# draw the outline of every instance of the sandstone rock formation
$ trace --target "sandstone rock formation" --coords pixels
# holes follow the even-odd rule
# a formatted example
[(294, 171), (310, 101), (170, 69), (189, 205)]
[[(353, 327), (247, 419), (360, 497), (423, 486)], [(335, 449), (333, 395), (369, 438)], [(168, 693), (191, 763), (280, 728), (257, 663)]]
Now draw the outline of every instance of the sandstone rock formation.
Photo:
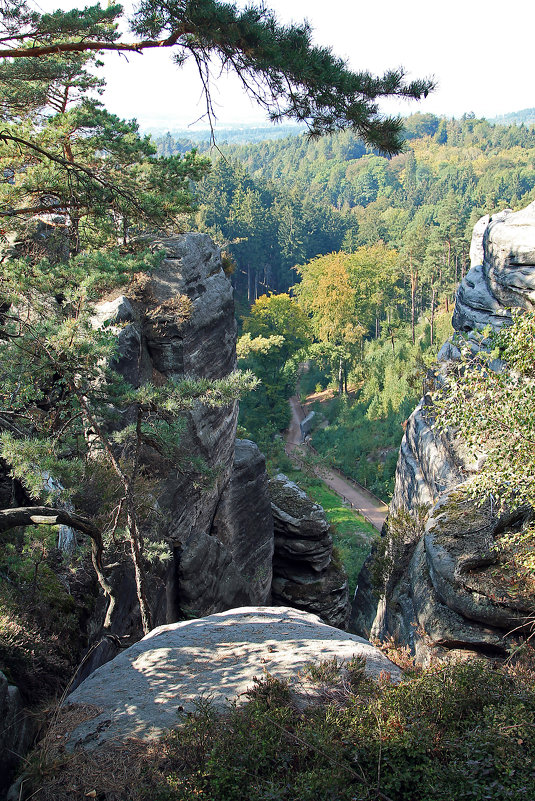
[(456, 331), (468, 331), (488, 325), (497, 328), (510, 321), (509, 307), (529, 309), (535, 308), (535, 201), (523, 210), (516, 212), (506, 210), (490, 217), (485, 215), (474, 227), (471, 249), (471, 268), (459, 287), (453, 319), (453, 325)]
[(9, 684), (4, 674), (0, 671), (0, 794), (6, 790), (12, 772), (28, 748), (34, 733), (32, 722), (25, 712), (19, 690), (14, 686)]
[[(171, 471), (156, 452), (147, 447), (144, 454), (145, 466), (157, 482), (156, 498), (160, 514), (156, 526), (145, 534), (148, 543), (155, 538), (169, 548), (170, 558), (166, 566), (152, 568), (150, 584), (156, 623), (171, 622), (185, 615), (198, 616), (246, 603), (263, 604), (270, 598), (272, 534), (263, 458), (253, 443), (235, 445), (237, 403), (224, 408), (214, 409), (198, 406), (187, 414), (187, 426), (182, 438), (184, 461)], [(223, 270), (219, 250), (207, 235), (193, 233), (155, 241), (151, 246), (166, 253), (164, 261), (156, 272), (133, 283), (124, 294), (98, 305), (92, 324), (116, 326), (119, 350), (113, 366), (133, 385), (191, 376), (215, 379), (227, 376), (236, 366), (236, 328), (231, 284)], [(136, 598), (128, 563), (119, 565), (112, 577), (118, 600), (112, 623), (112, 633), (138, 635)], [(112, 644), (108, 639), (85, 667), (85, 675), (112, 655)]]
[(321, 506), (312, 502), (304, 492), (281, 473), (268, 483), (272, 503), (275, 537), (272, 595), (274, 601), (318, 614), (326, 623), (342, 628), (347, 627), (350, 612), (347, 577), (344, 570), (332, 561), (332, 540), (327, 519)]
[[(435, 656), (446, 659), (460, 651), (503, 655), (510, 644), (510, 631), (518, 634), (535, 611), (533, 599), (511, 595), (503, 575), (496, 569), (495, 538), (521, 525), (531, 512), (525, 509), (512, 516), (497, 517), (491, 508), (460, 499), (454, 491), (478, 466), (467, 461), (461, 443), (431, 427), (428, 398), (424, 398), (409, 419), (400, 450), (390, 516), (403, 509), (413, 511), (422, 504), (429, 508), (429, 519), (421, 536), (396, 545), (397, 554), (392, 573), (388, 578), (372, 624), (371, 613), (373, 609), (369, 575), (365, 573), (359, 586), (354, 617), (360, 624), (359, 630), (380, 638), (394, 636), (400, 643), (409, 644), (422, 663)], [(475, 225), (471, 249), (472, 267), (459, 287), (453, 319), (454, 328), (460, 333), (439, 352), (438, 378), (447, 374), (449, 363), (461, 358), (457, 340), (462, 332), (473, 351), (481, 348), (472, 332), (487, 326), (497, 329), (511, 321), (509, 307), (535, 308), (535, 202), (520, 212), (507, 211), (481, 220)]]
[(301, 672), (308, 663), (335, 657), (343, 661), (359, 655), (366, 657), (366, 673), (375, 678), (384, 670), (396, 682), (401, 676), (401, 671), (367, 641), (324, 624), (316, 616), (285, 607), (246, 607), (212, 615), (201, 619), (166, 625), (152, 631), (139, 642), (96, 671), (67, 698), (69, 704), (90, 705), (92, 717), (76, 727), (68, 737), (67, 748), (93, 748), (104, 742), (131, 737), (153, 739), (178, 722), (177, 712), (192, 711), (199, 696), (207, 697), (217, 706), (224, 706), (233, 699), (243, 701), (246, 690), (253, 685), (253, 678), (261, 677), (264, 669), (277, 678), (288, 679), (301, 701), (306, 702), (306, 688)]

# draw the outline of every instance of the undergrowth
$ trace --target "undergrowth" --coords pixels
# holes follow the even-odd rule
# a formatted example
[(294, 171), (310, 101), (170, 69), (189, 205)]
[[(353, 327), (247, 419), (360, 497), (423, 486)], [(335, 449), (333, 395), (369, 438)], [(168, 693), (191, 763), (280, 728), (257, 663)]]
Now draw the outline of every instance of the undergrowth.
[(272, 703), (269, 696), (253, 692), (251, 700), (245, 707), (231, 709), (226, 715), (203, 714), (190, 718), (182, 728), (168, 738), (159, 769), (152, 771), (144, 799), (163, 801), (190, 801), (201, 798), (219, 801), (361, 801), (372, 799), (399, 801), (443, 801), (531, 799), (535, 778), (535, 693), (501, 671), (471, 663), (427, 672), (398, 685), (359, 681), (348, 690), (344, 704), (325, 704), (298, 713), (284, 694)]
[(10, 682), (21, 688), (26, 701), (35, 704), (50, 698), (63, 689), (71, 676), (85, 644), (84, 630), (95, 580), (88, 556), (80, 554), (75, 564), (70, 565), (56, 548), (57, 529), (31, 526), (4, 533), (0, 538), (0, 669)]
[[(351, 666), (343, 693), (305, 709), (298, 708), (287, 685), (269, 674), (251, 689), (247, 703), (221, 711), (204, 702), (156, 746), (134, 742), (116, 750), (68, 755), (62, 751), (62, 735), (52, 737), (52, 743), (60, 743), (49, 756), (55, 767), (47, 773), (43, 761), (26, 790), (37, 801), (68, 801), (85, 796), (107, 801), (340, 801), (531, 801), (535, 779), (535, 692), (522, 670), (517, 676), (509, 669), (475, 661), (416, 672), (396, 686), (385, 677), (376, 682), (364, 676), (359, 660)], [(333, 662), (310, 669), (316, 681), (332, 681), (343, 666)]]

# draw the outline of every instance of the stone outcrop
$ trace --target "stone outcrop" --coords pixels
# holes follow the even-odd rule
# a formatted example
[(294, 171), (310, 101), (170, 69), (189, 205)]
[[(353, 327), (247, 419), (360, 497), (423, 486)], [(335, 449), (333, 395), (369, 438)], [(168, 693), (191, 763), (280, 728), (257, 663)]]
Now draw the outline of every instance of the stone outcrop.
[[(142, 460), (155, 485), (158, 516), (153, 526), (143, 533), (148, 544), (154, 541), (167, 552), (167, 559), (152, 564), (149, 583), (155, 623), (172, 622), (185, 616), (200, 616), (243, 604), (263, 604), (269, 599), (271, 582), (272, 526), (263, 457), (253, 443), (236, 443), (237, 402), (226, 407), (213, 409), (198, 405), (186, 414), (186, 424), (181, 441), (184, 458), (172, 469), (150, 446), (145, 449)], [(207, 235), (193, 233), (155, 241), (151, 247), (166, 252), (162, 265), (150, 276), (139, 277), (120, 296), (107, 299), (96, 308), (93, 325), (110, 327), (117, 332), (118, 350), (112, 366), (136, 387), (147, 381), (155, 383), (192, 376), (220, 380), (236, 369), (236, 330), (232, 287), (222, 268), (220, 251)], [(111, 632), (120, 636), (140, 637), (136, 592), (129, 560), (120, 562), (111, 577), (118, 601), (113, 615)], [(106, 637), (83, 668), (78, 681), (116, 653), (116, 641)]]
[(272, 595), (274, 602), (292, 606), (318, 615), (328, 624), (342, 628), (347, 628), (350, 612), (347, 577), (344, 570), (332, 560), (332, 540), (327, 519), (321, 506), (312, 502), (304, 492), (282, 473), (269, 482), (275, 537)]
[(509, 308), (516, 307), (527, 309), (535, 309), (535, 201), (523, 210), (516, 212), (506, 210), (490, 217), (485, 215), (474, 227), (471, 249), (471, 268), (459, 287), (453, 319), (453, 325), (456, 331), (468, 331), (490, 325), (496, 329), (511, 321)]
[[(510, 632), (520, 633), (535, 611), (533, 599), (511, 594), (506, 578), (496, 564), (495, 540), (498, 536), (523, 524), (531, 512), (525, 509), (512, 516), (497, 517), (494, 510), (460, 498), (454, 491), (479, 467), (467, 460), (462, 443), (431, 427), (430, 399), (424, 398), (409, 419), (400, 450), (390, 516), (404, 509), (413, 514), (419, 505), (429, 508), (429, 518), (420, 536), (395, 546), (394, 566), (376, 610), (371, 633), (378, 638), (395, 637), (400, 643), (409, 645), (423, 664), (436, 655), (443, 660), (463, 652), (504, 655), (510, 644)], [(461, 333), (465, 345), (476, 351), (482, 347), (473, 331), (489, 326), (496, 330), (511, 321), (510, 307), (535, 309), (535, 202), (520, 212), (505, 211), (491, 217), (484, 217), (475, 225), (471, 248), (471, 269), (459, 287), (453, 319), (457, 335), (440, 350), (436, 375), (439, 381), (447, 374), (450, 364), (460, 359)], [(365, 572), (362, 582), (361, 600), (357, 597), (354, 617), (361, 622), (360, 631), (370, 631), (370, 576)], [(499, 371), (503, 366), (497, 359), (490, 367)]]
[(67, 736), (67, 749), (81, 748), (92, 749), (103, 743), (133, 737), (151, 740), (178, 723), (177, 710), (186, 713), (195, 709), (195, 703), (199, 696), (207, 696), (216, 707), (226, 706), (231, 700), (244, 701), (246, 691), (265, 668), (274, 677), (287, 680), (302, 703), (313, 698), (303, 676), (307, 663), (328, 659), (348, 660), (355, 656), (365, 656), (367, 675), (377, 678), (383, 671), (390, 674), (393, 681), (400, 680), (401, 671), (377, 649), (363, 639), (324, 624), (314, 615), (283, 607), (248, 607), (235, 609), (200, 619), (163, 626), (152, 631), (140, 641), (97, 670), (67, 698), (68, 705), (78, 704), (88, 711), (87, 720), (78, 724)]
[(253, 441), (236, 439), (233, 469), (229, 483), (222, 494), (216, 512), (212, 526), (212, 536), (216, 538), (229, 550), (238, 571), (244, 580), (249, 604), (254, 598), (261, 599), (261, 603), (269, 603), (272, 580), (272, 567), (274, 546), (273, 521), (264, 456)]
[(31, 718), (26, 714), (18, 688), (9, 684), (4, 674), (0, 671), (0, 795), (6, 790), (13, 770), (17, 766), (19, 759), (26, 752), (34, 734), (34, 729)]

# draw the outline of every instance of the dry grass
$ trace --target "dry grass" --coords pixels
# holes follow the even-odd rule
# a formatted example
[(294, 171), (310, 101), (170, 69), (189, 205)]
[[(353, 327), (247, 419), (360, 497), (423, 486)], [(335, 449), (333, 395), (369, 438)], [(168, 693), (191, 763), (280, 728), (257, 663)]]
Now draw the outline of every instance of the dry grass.
[(78, 725), (99, 715), (102, 709), (89, 705), (70, 705), (57, 711), (48, 730), (31, 757), (26, 769), (26, 777), (21, 788), (20, 798), (35, 801), (72, 801), (84, 798), (95, 798), (107, 801), (136, 801), (139, 797), (139, 788), (141, 776), (149, 763), (154, 764), (158, 751), (158, 744), (135, 740), (114, 744), (109, 742), (91, 751), (80, 749), (70, 752), (65, 748), (68, 736)]

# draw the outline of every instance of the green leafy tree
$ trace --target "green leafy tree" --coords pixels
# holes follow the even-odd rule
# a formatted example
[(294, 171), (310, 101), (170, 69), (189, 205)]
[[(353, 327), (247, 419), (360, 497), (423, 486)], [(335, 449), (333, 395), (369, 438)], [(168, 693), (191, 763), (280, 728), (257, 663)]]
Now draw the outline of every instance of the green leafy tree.
[(314, 333), (318, 341), (323, 344), (327, 352), (338, 369), (338, 378), (339, 394), (347, 390), (347, 373), (349, 365), (357, 355), (365, 329), (356, 316), (356, 290), (352, 284), (347, 254), (339, 253), (316, 258), (304, 266), (296, 268), (302, 280), (293, 288), (301, 306), (310, 316)]
[[(16, 91), (14, 99), (6, 98), (4, 106), (7, 123), (0, 138), (0, 166), (9, 180), (0, 184), (0, 217), (10, 221), (10, 226), (23, 240), (28, 221), (39, 215), (55, 215), (54, 224), (62, 228), (63, 239), (68, 239), (70, 252), (75, 253), (86, 247), (114, 243), (119, 236), (126, 245), (131, 225), (149, 225), (162, 228), (176, 222), (179, 216), (192, 208), (191, 181), (200, 179), (207, 170), (208, 161), (190, 153), (183, 157), (154, 158), (155, 148), (147, 137), (140, 137), (136, 122), (126, 122), (107, 112), (91, 93), (102, 89), (103, 81), (91, 78), (86, 68), (96, 60), (91, 54), (69, 54), (62, 59), (67, 61), (67, 70), (60, 57), (48, 58), (50, 69), (42, 73), (37, 69), (37, 88), (27, 109), (21, 107), (22, 90)], [(39, 60), (23, 59), (15, 64), (24, 71), (29, 85), (33, 67), (42, 66)]]
[(240, 404), (240, 421), (263, 445), (268, 447), (272, 434), (285, 428), (289, 421), (288, 399), (295, 390), (297, 371), (297, 360), (301, 358), (312, 337), (308, 318), (296, 301), (287, 294), (261, 296), (253, 305), (249, 315), (243, 319), (243, 334), (238, 341), (237, 351), (240, 366), (251, 370), (260, 379), (260, 386)]

